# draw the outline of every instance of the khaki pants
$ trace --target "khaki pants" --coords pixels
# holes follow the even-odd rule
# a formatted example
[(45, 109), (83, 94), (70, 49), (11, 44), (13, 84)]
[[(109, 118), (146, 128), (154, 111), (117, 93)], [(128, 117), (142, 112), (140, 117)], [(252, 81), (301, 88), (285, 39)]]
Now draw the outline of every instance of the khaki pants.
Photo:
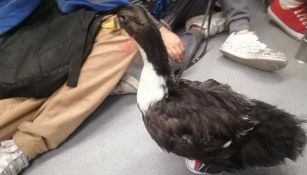
[(0, 100), (0, 141), (7, 139), (13, 138), (18, 147), (31, 159), (42, 153), (55, 148), (69, 136), (103, 101), (117, 84), (125, 72), (135, 56), (137, 52), (137, 48), (133, 40), (123, 32), (120, 34), (109, 29), (104, 28), (100, 30), (97, 36), (91, 53), (82, 67), (77, 88), (71, 88), (64, 85), (48, 98), (42, 99), (20, 98), (13, 98)]

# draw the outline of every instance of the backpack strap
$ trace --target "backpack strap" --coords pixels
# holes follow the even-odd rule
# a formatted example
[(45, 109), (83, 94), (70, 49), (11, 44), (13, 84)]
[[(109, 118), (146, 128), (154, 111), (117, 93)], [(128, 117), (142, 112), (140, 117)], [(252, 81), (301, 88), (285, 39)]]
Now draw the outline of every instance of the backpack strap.
[(79, 49), (83, 50), (83, 54), (78, 57), (74, 59), (71, 59), (70, 68), (67, 79), (67, 86), (71, 87), (75, 87), (77, 86), (79, 77), (81, 70), (82, 65), (90, 53), (92, 49), (93, 43), (96, 36), (101, 27), (100, 26), (104, 15), (100, 14), (102, 13), (97, 13), (93, 18), (89, 28), (88, 28), (86, 37), (85, 38), (84, 45)]

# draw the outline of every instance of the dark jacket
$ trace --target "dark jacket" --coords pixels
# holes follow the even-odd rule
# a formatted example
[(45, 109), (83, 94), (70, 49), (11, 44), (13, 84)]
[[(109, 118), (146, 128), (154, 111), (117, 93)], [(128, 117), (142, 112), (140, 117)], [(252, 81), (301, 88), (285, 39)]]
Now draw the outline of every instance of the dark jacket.
[[(31, 15), (18, 27), (9, 31), (0, 38), (0, 99), (12, 97), (31, 97), (40, 98), (49, 96), (67, 81), (67, 85), (71, 87), (77, 86), (77, 82), (82, 64), (90, 53), (93, 42), (97, 32), (100, 28), (102, 16), (95, 11), (86, 10), (83, 8), (67, 14), (62, 13), (57, 6), (56, 0), (43, 0)], [(143, 5), (150, 10), (154, 7), (149, 1), (137, 0), (133, 0), (131, 3)], [(158, 21), (152, 18), (157, 25), (161, 25)]]
[(78, 10), (69, 14), (64, 14), (59, 11), (54, 0), (43, 0), (39, 6), (20, 26), (4, 35), (0, 41), (0, 99), (4, 98), (21, 96), (26, 97), (46, 97), (50, 95), (62, 85), (67, 80), (68, 86), (76, 86), (81, 66), (82, 63), (89, 54), (97, 31), (99, 30), (101, 17), (97, 12), (83, 9)]

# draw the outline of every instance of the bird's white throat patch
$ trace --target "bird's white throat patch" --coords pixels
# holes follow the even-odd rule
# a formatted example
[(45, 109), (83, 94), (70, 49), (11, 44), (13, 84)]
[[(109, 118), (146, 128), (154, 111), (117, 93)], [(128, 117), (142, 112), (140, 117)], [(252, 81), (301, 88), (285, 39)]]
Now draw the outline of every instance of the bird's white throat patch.
[(163, 99), (163, 97), (167, 94), (166, 81), (164, 77), (158, 75), (153, 66), (152, 63), (148, 62), (147, 56), (143, 49), (139, 46), (138, 45), (140, 53), (143, 60), (144, 64), (141, 75), (138, 89), (137, 94), (137, 102), (141, 111), (144, 113), (147, 111), (150, 106), (151, 105)]

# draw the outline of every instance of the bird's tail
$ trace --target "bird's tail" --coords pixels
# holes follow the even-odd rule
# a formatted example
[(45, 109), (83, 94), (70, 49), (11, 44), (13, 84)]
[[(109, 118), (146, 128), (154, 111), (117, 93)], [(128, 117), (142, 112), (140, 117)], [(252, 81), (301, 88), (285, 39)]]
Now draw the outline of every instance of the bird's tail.
[(280, 110), (275, 107), (260, 101), (255, 101), (255, 109), (251, 115), (259, 122), (252, 132), (247, 135), (247, 141), (244, 145), (240, 152), (241, 158), (242, 163), (247, 166), (274, 166), (283, 163), (287, 157), (288, 158), (295, 161), (299, 155), (301, 155), (304, 149), (306, 142), (306, 134), (302, 127), (304, 121), (298, 119), (294, 116), (282, 110)]

